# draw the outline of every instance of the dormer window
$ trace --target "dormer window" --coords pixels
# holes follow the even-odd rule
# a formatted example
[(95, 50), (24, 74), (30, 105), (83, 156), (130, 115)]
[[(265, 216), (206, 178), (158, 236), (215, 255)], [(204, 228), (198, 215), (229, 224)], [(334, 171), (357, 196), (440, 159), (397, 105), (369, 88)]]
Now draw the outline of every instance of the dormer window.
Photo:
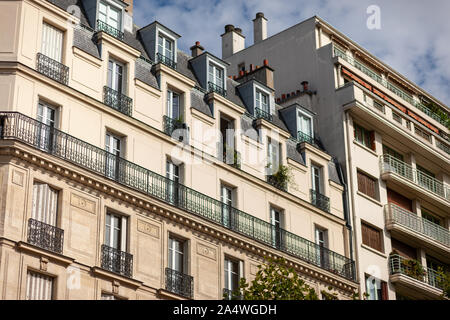
[(122, 24), (122, 10), (113, 6), (106, 2), (100, 0), (98, 10), (98, 19), (97, 26), (100, 31), (103, 31), (118, 39), (123, 40)]
[(298, 139), (302, 141), (308, 141), (309, 138), (313, 138), (312, 124), (312, 120), (310, 116), (304, 113), (299, 110), (298, 113), (297, 121), (298, 135)]
[(171, 40), (159, 33), (158, 36), (158, 52), (157, 50), (158, 57), (158, 61), (163, 63), (165, 64), (169, 64), (174, 63), (174, 41)]
[(208, 81), (209, 87), (210, 90), (215, 91), (219, 93), (220, 89), (224, 90), (224, 73), (223, 68), (222, 68), (211, 62), (210, 62), (208, 67), (209, 73)]
[(256, 108), (258, 108), (263, 111), (270, 114), (269, 105), (268, 101), (269, 101), (268, 95), (259, 90), (256, 90)]

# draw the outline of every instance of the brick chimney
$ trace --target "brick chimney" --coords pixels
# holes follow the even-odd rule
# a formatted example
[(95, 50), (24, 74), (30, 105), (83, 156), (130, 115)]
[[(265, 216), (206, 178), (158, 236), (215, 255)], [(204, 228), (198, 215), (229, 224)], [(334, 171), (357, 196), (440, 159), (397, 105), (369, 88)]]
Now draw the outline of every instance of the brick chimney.
[(254, 44), (258, 43), (262, 41), (267, 38), (267, 20), (264, 16), (264, 13), (260, 12), (258, 12), (255, 19), (253, 19), (254, 35)]
[(225, 25), (225, 33), (221, 35), (222, 39), (222, 59), (225, 59), (231, 56), (235, 53), (245, 48), (245, 37), (242, 33), (242, 31), (240, 28), (236, 28), (232, 25)]
[(133, 14), (133, 0), (122, 0), (129, 5), (125, 10), (131, 15)]
[(264, 58), (263, 65), (259, 67), (257, 66), (253, 68), (253, 65), (251, 65), (251, 69), (246, 71), (239, 71), (239, 76), (235, 80), (241, 83), (251, 79), (255, 79), (266, 85), (268, 87), (274, 89), (274, 80), (273, 75), (274, 69), (271, 68), (267, 59)]
[(192, 57), (195, 57), (203, 53), (204, 49), (204, 47), (200, 45), (200, 42), (198, 41), (196, 41), (194, 46), (190, 47)]

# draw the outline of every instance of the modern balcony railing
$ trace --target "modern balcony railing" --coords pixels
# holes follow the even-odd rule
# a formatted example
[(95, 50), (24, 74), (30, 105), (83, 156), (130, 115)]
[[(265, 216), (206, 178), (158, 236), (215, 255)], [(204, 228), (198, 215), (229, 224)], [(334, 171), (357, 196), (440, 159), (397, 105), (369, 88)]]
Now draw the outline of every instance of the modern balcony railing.
[(157, 58), (156, 63), (161, 63), (171, 68), (176, 70), (177, 69), (177, 65), (175, 61), (171, 58), (163, 55), (159, 53), (157, 53)]
[(266, 120), (270, 122), (274, 121), (273, 120), (273, 115), (268, 112), (264, 110), (259, 108), (255, 108), (255, 115), (257, 119), (259, 119), (261, 118)]
[(437, 271), (428, 268), (422, 267), (424, 271), (423, 274), (416, 269), (413, 269), (407, 262), (410, 260), (397, 254), (392, 254), (389, 258), (389, 270), (391, 275), (398, 274), (402, 274), (422, 282), (439, 289), (442, 289), (442, 287)]
[(443, 227), (430, 221), (420, 217), (415, 214), (404, 209), (392, 203), (390, 203), (385, 206), (385, 216), (386, 224), (393, 223), (397, 223), (413, 231), (426, 236), (449, 247), (450, 249), (450, 231)]
[(98, 20), (97, 21), (97, 29), (98, 31), (102, 31), (122, 41), (124, 40), (124, 33), (121, 31), (113, 27), (102, 21)]
[(102, 245), (101, 250), (101, 268), (110, 271), (130, 278), (132, 277), (133, 263), (133, 255), (129, 253), (122, 251), (106, 245)]
[(320, 140), (309, 135), (301, 131), (298, 131), (297, 134), (297, 139), (300, 143), (302, 142), (306, 142), (320, 149), (321, 149), (321, 144)]
[(132, 99), (125, 95), (107, 86), (104, 86), (104, 94), (103, 98), (104, 104), (105, 104), (114, 109), (122, 113), (131, 117), (132, 115)]
[(419, 170), (413, 168), (409, 165), (398, 159), (390, 155), (385, 154), (385, 155), (380, 156), (380, 167), (381, 173), (393, 172), (399, 175), (408, 180), (416, 185), (421, 187), (429, 191), (434, 194), (439, 196), (449, 201), (450, 201), (450, 190), (449, 186)]
[(222, 87), (217, 85), (210, 81), (208, 81), (208, 92), (215, 92), (225, 97), (227, 96), (227, 91)]
[[(150, 196), (171, 204), (185, 211), (215, 223), (243, 235), (272, 247), (272, 224), (232, 207), (226, 213), (231, 219), (224, 219), (224, 203), (181, 184), (175, 183), (167, 178), (97, 147), (17, 112), (0, 112), (0, 139), (7, 139), (16, 140), (46, 152), (95, 173)], [(317, 244), (285, 230), (280, 228), (280, 234), (283, 239), (277, 249), (312, 264), (323, 268), (343, 277), (354, 280), (355, 276), (354, 261), (331, 250), (325, 249), (329, 263), (323, 263), (317, 252), (321, 250)], [(42, 128), (51, 133), (51, 148), (45, 149), (41, 148), (43, 138), (40, 134)], [(113, 178), (109, 175), (111, 168), (106, 160), (112, 157), (117, 161)], [(43, 145), (49, 145), (46, 141)]]
[(223, 291), (223, 300), (243, 300), (243, 298), (239, 291), (237, 290), (232, 290), (224, 288)]
[(64, 230), (60, 229), (56, 227), (34, 219), (30, 218), (28, 224), (28, 235), (27, 242), (31, 244), (41, 248), (47, 250), (60, 254), (62, 254), (63, 250)]
[(194, 284), (193, 277), (169, 268), (166, 268), (165, 272), (166, 278), (165, 285), (166, 283), (166, 290), (188, 298), (193, 298), (193, 289)]
[(67, 85), (69, 78), (69, 68), (61, 63), (46, 56), (41, 53), (37, 53), (37, 72), (38, 72), (62, 84)]
[(311, 203), (315, 206), (324, 211), (329, 212), (330, 208), (330, 202), (329, 197), (326, 196), (316, 191), (317, 190), (310, 189)]
[[(174, 119), (164, 115), (163, 118), (163, 130), (167, 135), (172, 136), (181, 142), (188, 143), (189, 139), (189, 128), (186, 124), (181, 121), (177, 119)], [(173, 136), (173, 134), (175, 130), (179, 130), (177, 135)]]
[(449, 155), (450, 155), (450, 148), (449, 146), (445, 144), (440, 141), (436, 140), (436, 145), (437, 147), (445, 152)]
[(443, 119), (437, 114), (420, 102), (413, 99), (413, 97), (388, 81), (384, 79), (373, 71), (345, 53), (343, 50), (334, 45), (333, 48), (334, 56), (340, 57), (356, 68), (358, 69), (389, 90), (401, 98), (417, 108), (429, 116), (443, 125), (447, 127), (449, 126), (449, 123)]

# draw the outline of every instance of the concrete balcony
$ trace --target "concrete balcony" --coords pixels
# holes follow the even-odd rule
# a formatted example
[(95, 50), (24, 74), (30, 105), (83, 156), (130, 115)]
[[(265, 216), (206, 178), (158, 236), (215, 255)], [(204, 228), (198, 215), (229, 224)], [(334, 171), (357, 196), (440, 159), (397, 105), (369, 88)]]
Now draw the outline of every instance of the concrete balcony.
[(421, 266), (415, 268), (411, 267), (412, 260), (409, 260), (399, 255), (395, 254), (389, 257), (389, 280), (395, 285), (397, 293), (416, 299), (442, 299), (443, 290), (441, 288), (438, 273), (434, 270), (425, 268)]
[(418, 247), (426, 248), (430, 251), (436, 253), (441, 259), (450, 260), (450, 231), (438, 225), (420, 217), (415, 214), (404, 209), (392, 203), (385, 206), (385, 217), (386, 229), (390, 231), (397, 238), (407, 243), (410, 243)]
[(380, 158), (380, 168), (381, 178), (386, 182), (388, 186), (391, 184), (398, 185), (402, 188), (418, 197), (422, 198), (435, 204), (448, 211), (450, 204), (450, 187), (442, 182), (414, 168), (408, 164), (389, 155), (382, 155)]

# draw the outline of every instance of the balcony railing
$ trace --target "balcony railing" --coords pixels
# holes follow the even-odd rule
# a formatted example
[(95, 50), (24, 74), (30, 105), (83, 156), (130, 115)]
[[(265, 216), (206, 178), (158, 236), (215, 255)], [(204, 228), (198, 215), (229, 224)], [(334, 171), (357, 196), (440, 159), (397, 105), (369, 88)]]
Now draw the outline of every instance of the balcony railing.
[(161, 63), (171, 68), (176, 70), (177, 69), (177, 65), (175, 61), (171, 58), (163, 55), (159, 53), (157, 53), (157, 58), (156, 63)]
[(449, 146), (445, 144), (440, 141), (436, 140), (436, 145), (437, 147), (445, 152), (449, 155), (450, 155), (450, 148)]
[(133, 255), (129, 253), (121, 251), (112, 247), (106, 245), (102, 245), (101, 268), (110, 271), (130, 278), (132, 277), (133, 263)]
[[(174, 119), (164, 115), (163, 118), (163, 131), (168, 135), (182, 142), (187, 143), (188, 143), (189, 139), (189, 128), (186, 124), (181, 121), (177, 119)], [(176, 135), (173, 134), (175, 130), (178, 130)]]
[(263, 119), (268, 120), (266, 121), (272, 122), (273, 120), (273, 115), (268, 112), (264, 110), (259, 108), (255, 108), (255, 117), (258, 119), (262, 118)]
[(188, 298), (193, 298), (193, 289), (194, 284), (193, 277), (169, 268), (166, 268), (165, 272), (166, 278), (165, 285), (166, 283), (166, 290)]
[(349, 56), (341, 49), (334, 45), (333, 47), (334, 55), (340, 57), (356, 68), (358, 69), (386, 88), (392, 92), (399, 97), (406, 101), (420, 110), (429, 116), (443, 125), (447, 127), (449, 126), (448, 122), (443, 119), (437, 114), (420, 102), (413, 99), (413, 97), (388, 81), (384, 79), (373, 71), (356, 60)]
[(320, 149), (321, 149), (321, 143), (319, 140), (319, 139), (313, 137), (301, 131), (298, 131), (297, 134), (297, 139), (300, 143), (302, 142), (306, 142)]
[(380, 167), (381, 173), (392, 172), (397, 174), (412, 182), (416, 185), (421, 187), (449, 201), (450, 201), (450, 188), (445, 184), (433, 177), (432, 177), (421, 171), (413, 168), (409, 165), (398, 159), (390, 155), (384, 155), (380, 156)]
[(323, 210), (324, 211), (329, 212), (330, 208), (330, 204), (329, 197), (326, 196), (316, 191), (317, 190), (310, 189), (311, 201), (312, 204), (317, 207)]
[(102, 21), (98, 20), (97, 21), (97, 29), (98, 31), (102, 31), (122, 41), (124, 40), (124, 33), (121, 31), (113, 27)]
[(239, 291), (237, 290), (232, 290), (224, 288), (223, 291), (223, 300), (243, 300), (243, 298)]
[(286, 191), (287, 191), (288, 185), (287, 181), (280, 181), (277, 177), (276, 175), (267, 175), (267, 182), (273, 186), (281, 190)]
[(208, 92), (215, 92), (225, 97), (227, 96), (227, 91), (222, 87), (217, 85), (210, 81), (208, 81)]
[[(167, 178), (97, 147), (17, 112), (0, 112), (0, 138), (20, 141), (41, 150), (107, 178), (112, 179), (121, 184), (150, 196), (171, 204), (185, 211), (217, 224), (262, 243), (273, 247), (272, 224), (232, 207), (228, 210), (223, 210), (224, 203), (181, 184), (176, 184)], [(355, 278), (354, 261), (331, 250), (325, 249), (327, 260), (321, 259), (317, 253), (321, 250), (317, 244), (280, 228), (281, 241), (277, 249), (312, 264), (323, 268), (343, 277), (354, 280)], [(43, 138), (40, 134), (42, 128), (46, 128), (51, 134), (51, 148), (47, 149), (41, 148)], [(117, 161), (113, 178), (109, 174), (111, 166), (107, 165), (107, 160), (111, 156)], [(225, 213), (229, 219), (224, 217)], [(43, 144), (48, 145), (48, 141)]]
[(62, 84), (67, 85), (69, 78), (69, 68), (61, 63), (46, 56), (41, 53), (37, 53), (37, 72), (38, 72)]
[(387, 224), (392, 222), (397, 223), (413, 231), (426, 236), (449, 247), (450, 247), (450, 231), (437, 224), (420, 217), (415, 214), (404, 209), (392, 203), (385, 206), (385, 218)]
[(57, 253), (62, 254), (63, 250), (64, 230), (60, 229), (56, 227), (34, 219), (30, 218), (28, 224), (28, 235), (27, 242), (31, 244), (41, 248), (47, 250)]
[(131, 116), (132, 116), (132, 99), (125, 95), (107, 86), (104, 86), (104, 95), (103, 99), (104, 103), (105, 104), (114, 109), (126, 115)]
[(391, 275), (396, 274), (403, 274), (407, 276), (422, 282), (439, 289), (442, 289), (442, 286), (440, 282), (440, 278), (435, 270), (423, 267), (422, 268), (424, 272), (419, 272), (417, 268), (412, 268), (408, 261), (411, 261), (397, 254), (392, 254), (389, 258), (389, 270)]

